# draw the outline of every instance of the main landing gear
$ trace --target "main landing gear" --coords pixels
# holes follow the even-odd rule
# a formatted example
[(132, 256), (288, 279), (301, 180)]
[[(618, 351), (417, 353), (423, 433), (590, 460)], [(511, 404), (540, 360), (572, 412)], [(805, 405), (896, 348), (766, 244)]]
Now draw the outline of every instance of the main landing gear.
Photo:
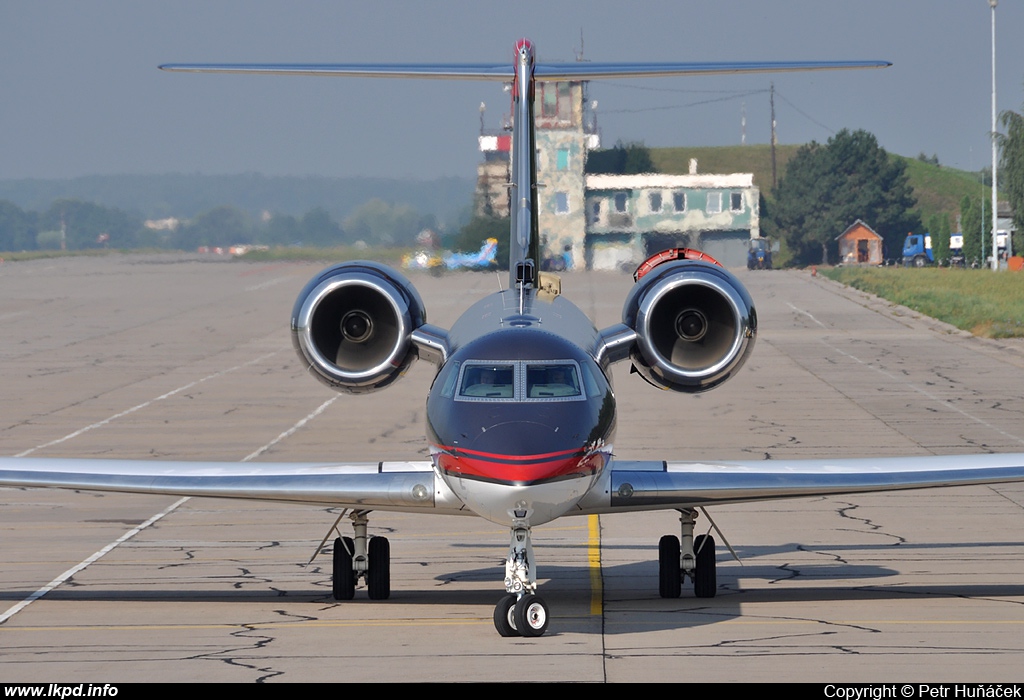
[(694, 595), (699, 598), (711, 598), (715, 596), (717, 588), (715, 542), (711, 535), (692, 535), (698, 511), (690, 509), (680, 509), (681, 540), (673, 535), (664, 535), (659, 542), (659, 593), (662, 598), (678, 598), (681, 593), (681, 583), (688, 576), (694, 583)]
[(543, 599), (536, 595), (536, 572), (533, 563), (533, 554), (529, 527), (513, 526), (509, 551), (506, 563), (506, 574), (505, 579), (506, 595), (501, 598), (494, 611), (493, 620), (498, 633), (503, 637), (538, 637), (544, 634), (547, 629), (549, 621), (549, 614), (547, 606)]
[(361, 577), (365, 580), (369, 597), (373, 600), (384, 600), (390, 597), (390, 547), (388, 539), (384, 537), (374, 537), (367, 541), (368, 511), (354, 511), (349, 516), (353, 523), (354, 538), (342, 537), (335, 538), (333, 550), (332, 593), (335, 600), (350, 600), (354, 598), (356, 583)]

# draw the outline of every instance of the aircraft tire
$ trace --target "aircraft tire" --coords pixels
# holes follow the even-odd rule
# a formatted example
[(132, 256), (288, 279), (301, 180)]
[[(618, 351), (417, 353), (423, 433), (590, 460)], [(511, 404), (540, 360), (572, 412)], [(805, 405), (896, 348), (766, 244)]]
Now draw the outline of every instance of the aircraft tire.
[(493, 618), (495, 627), (501, 637), (515, 637), (520, 636), (516, 628), (514, 613), (517, 600), (517, 595), (509, 593), (500, 599), (495, 608)]
[(680, 598), (681, 590), (680, 545), (679, 539), (673, 535), (664, 535), (659, 542), (659, 593), (662, 598)]
[(715, 545), (714, 538), (710, 535), (699, 535), (694, 538), (694, 549), (696, 556), (696, 563), (694, 583), (695, 596), (699, 598), (715, 598), (717, 587)]
[(343, 538), (335, 538), (333, 550), (332, 592), (335, 600), (350, 600), (354, 598), (355, 588), (355, 573), (353, 569), (351, 552), (353, 551), (354, 544), (352, 539), (347, 537)]
[(513, 612), (516, 630), (522, 637), (538, 637), (544, 634), (548, 626), (549, 620), (548, 609), (545, 602), (540, 597), (533, 594), (526, 594), (520, 598), (514, 607)]
[(390, 596), (390, 549), (389, 540), (384, 537), (374, 537), (369, 540), (367, 553), (368, 559), (367, 581), (368, 595), (371, 600), (387, 600)]

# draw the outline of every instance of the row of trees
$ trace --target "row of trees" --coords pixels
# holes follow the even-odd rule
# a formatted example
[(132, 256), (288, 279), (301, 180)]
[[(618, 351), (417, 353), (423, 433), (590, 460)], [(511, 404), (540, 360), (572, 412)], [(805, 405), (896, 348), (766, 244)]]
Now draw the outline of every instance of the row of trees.
[[(960, 204), (959, 221), (951, 221), (950, 214), (936, 215), (923, 223), (915, 210), (916, 203), (903, 161), (889, 156), (869, 132), (843, 130), (823, 145), (813, 142), (801, 148), (787, 166), (786, 173), (772, 193), (772, 202), (762, 210), (764, 235), (785, 238), (796, 263), (807, 264), (835, 260), (835, 236), (858, 218), (867, 222), (883, 237), (887, 257), (898, 257), (906, 233), (927, 231), (932, 234), (933, 251), (937, 259), (949, 258), (949, 234), (959, 226), (964, 238), (964, 254), (970, 261), (991, 253), (991, 204), (987, 198), (964, 196)], [(997, 135), (1001, 153), (999, 187), (1013, 209), (1014, 233), (1011, 247), (1016, 254), (1024, 253), (1024, 115), (1010, 110), (1000, 115), (1004, 133)], [(936, 156), (929, 159), (922, 154), (919, 159), (938, 164)]]
[(1017, 232), (1013, 234), (1012, 249), (1017, 254), (1024, 254), (1024, 117), (1019, 113), (1007, 110), (1001, 114), (1001, 124), (1006, 132), (997, 136), (1001, 150), (999, 187), (1007, 196), (1014, 211), (1014, 224)]
[(408, 205), (372, 200), (359, 207), (342, 223), (337, 222), (325, 209), (317, 208), (300, 217), (278, 214), (255, 218), (231, 206), (219, 206), (204, 212), (170, 230), (154, 230), (145, 226), (142, 217), (119, 209), (73, 199), (54, 201), (47, 210), (40, 212), (23, 210), (11, 202), (0, 201), (0, 251), (18, 251), (61, 248), (76, 250), (95, 248), (136, 248), (159, 247), (192, 251), (201, 246), (225, 246), (236, 244), (298, 245), (321, 247), (351, 244), (360, 240), (375, 245), (399, 246), (414, 245), (416, 235), (424, 228), (438, 228), (434, 215), (422, 216)]
[(854, 131), (842, 130), (824, 144), (813, 142), (800, 148), (788, 164), (785, 175), (773, 191), (773, 201), (762, 214), (765, 235), (785, 238), (795, 262), (802, 264), (826, 263), (836, 259), (836, 236), (858, 219), (865, 221), (883, 237), (887, 256), (898, 256), (907, 232), (922, 230), (922, 223), (915, 209), (916, 203), (903, 161), (890, 157), (873, 135), (863, 130)]

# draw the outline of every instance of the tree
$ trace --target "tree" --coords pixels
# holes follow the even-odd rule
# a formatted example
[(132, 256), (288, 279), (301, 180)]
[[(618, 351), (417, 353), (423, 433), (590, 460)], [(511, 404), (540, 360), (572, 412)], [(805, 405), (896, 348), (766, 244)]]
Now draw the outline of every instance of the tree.
[(991, 247), (989, 243), (991, 239), (991, 220), (990, 209), (984, 206), (984, 197), (976, 199), (965, 194), (961, 202), (961, 232), (963, 236), (963, 253), (969, 265), (976, 260), (983, 264), (982, 251)]
[(142, 226), (141, 217), (132, 216), (118, 209), (74, 199), (56, 200), (41, 217), (40, 231), (64, 231), (63, 237), (68, 250), (78, 250), (103, 246), (100, 236), (107, 234), (106, 246), (116, 248), (128, 248), (135, 247), (138, 233)]
[(0, 204), (0, 251), (11, 251), (28, 250), (34, 248), (36, 235), (34, 224), (34, 216), (8, 201), (2, 200)]
[(220, 206), (202, 213), (197, 216), (189, 223), (178, 228), (172, 238), (174, 247), (184, 250), (194, 250), (201, 246), (221, 246), (225, 247), (236, 244), (243, 244), (252, 242), (252, 226), (244, 213), (230, 206)]
[(264, 243), (275, 246), (284, 246), (302, 242), (299, 223), (295, 217), (287, 214), (273, 214), (267, 222), (264, 234)]
[(641, 142), (631, 142), (624, 145), (620, 140), (612, 149), (597, 149), (588, 153), (585, 169), (587, 173), (596, 174), (636, 174), (657, 172), (648, 148)]
[(1016, 255), (1024, 254), (1024, 115), (1008, 110), (1001, 113), (1001, 122), (1007, 133), (997, 135), (998, 143), (1001, 148), (999, 182), (1000, 187), (1007, 196), (1013, 210), (1013, 221), (1016, 231), (1013, 235), (1012, 248)]
[(392, 205), (380, 199), (372, 199), (355, 210), (344, 222), (344, 229), (351, 239), (386, 245), (411, 245), (419, 231), (421, 218), (414, 208), (405, 204)]
[(914, 210), (916, 204), (903, 161), (890, 158), (872, 134), (862, 130), (854, 131), (842, 130), (823, 145), (814, 142), (800, 148), (788, 165), (786, 172), (773, 193), (774, 204), (769, 215), (769, 228), (785, 238), (795, 260), (804, 264), (815, 262), (827, 263), (836, 248), (835, 238), (859, 218), (882, 236), (889, 255), (901, 249), (906, 233), (922, 228), (919, 216)]
[(330, 215), (326, 209), (318, 207), (306, 213), (299, 223), (300, 236), (304, 245), (326, 247), (341, 245), (344, 241), (344, 233), (341, 227)]
[(933, 255), (937, 264), (947, 263), (950, 256), (950, 248), (949, 244), (950, 232), (950, 227), (948, 214), (934, 214), (929, 220), (928, 231), (931, 235)]

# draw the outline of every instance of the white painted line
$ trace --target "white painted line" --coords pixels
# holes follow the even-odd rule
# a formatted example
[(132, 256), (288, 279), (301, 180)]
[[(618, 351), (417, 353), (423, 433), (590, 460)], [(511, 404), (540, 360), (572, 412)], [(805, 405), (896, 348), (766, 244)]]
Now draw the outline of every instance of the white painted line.
[(128, 540), (172, 512), (190, 499), (186, 497), (179, 500), (164, 510), (101, 549), (70, 569), (66, 571), (52, 581), (10, 608), (0, 616), (0, 624), (4, 623), (16, 614), (36, 600), (42, 597), (91, 564), (104, 556), (120, 544)]
[(786, 302), (789, 307), (793, 310), (801, 314), (806, 316), (821, 327), (823, 328), (827, 328), (827, 326), (814, 317), (811, 313), (797, 307), (790, 302)]
[[(180, 499), (166, 509), (120, 537), (56, 578), (52, 581), (10, 608), (0, 616), (1, 625), (33, 602), (65, 582), (70, 578), (114, 549), (175, 510), (191, 498), (185, 497)], [(325, 402), (286, 431), (240, 461), (248, 462), (260, 455), (282, 440), (293, 434), (324, 411), (341, 396), (335, 396)], [(238, 365), (235, 369), (246, 365)]]
[(288, 430), (284, 432), (265, 445), (243, 459), (242, 462), (248, 462), (263, 454), (280, 441), (290, 436), (300, 429), (311, 420), (318, 416), (337, 400), (341, 396), (335, 396), (325, 402), (315, 410), (299, 421)]
[(4, 321), (26, 315), (30, 312), (26, 311), (17, 311), (15, 312), (11, 312), (4, 314), (0, 314), (0, 321)]
[(237, 370), (262, 361), (276, 354), (281, 351), (275, 351), (249, 361), (224, 370), (219, 371), (189, 383), (155, 398), (132, 407), (96, 423), (87, 426), (60, 438), (35, 446), (13, 456), (24, 457), (38, 450), (58, 444), (78, 436), (84, 433), (105, 425), (117, 419), (147, 407), (154, 403), (168, 398), (204, 382), (224, 375)]
[(251, 292), (261, 290), (291, 279), (290, 277), (277, 277), (245, 288), (244, 291)]
[(838, 348), (823, 340), (821, 342), (827, 347), (844, 356), (876, 371), (894, 381), (906, 386), (952, 411), (956, 412), (973, 421), (1011, 440), (1024, 444), (1024, 438), (1009, 433), (984, 420), (937, 396), (869, 362), (865, 362), (857, 357)]

